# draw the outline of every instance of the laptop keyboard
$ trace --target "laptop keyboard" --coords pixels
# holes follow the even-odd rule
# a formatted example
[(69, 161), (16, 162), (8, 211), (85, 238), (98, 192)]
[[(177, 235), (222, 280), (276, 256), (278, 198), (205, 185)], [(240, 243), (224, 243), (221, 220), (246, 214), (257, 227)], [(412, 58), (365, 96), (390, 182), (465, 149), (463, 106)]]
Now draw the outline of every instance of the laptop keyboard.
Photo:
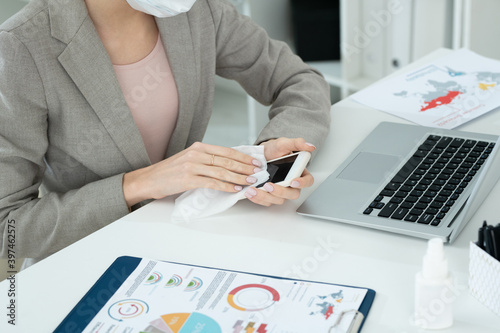
[(413, 155), (389, 182), (364, 211), (363, 214), (376, 216), (409, 222), (438, 226), (455, 203), (489, 156), (495, 144), (489, 142), (435, 135), (430, 135), (418, 148)]

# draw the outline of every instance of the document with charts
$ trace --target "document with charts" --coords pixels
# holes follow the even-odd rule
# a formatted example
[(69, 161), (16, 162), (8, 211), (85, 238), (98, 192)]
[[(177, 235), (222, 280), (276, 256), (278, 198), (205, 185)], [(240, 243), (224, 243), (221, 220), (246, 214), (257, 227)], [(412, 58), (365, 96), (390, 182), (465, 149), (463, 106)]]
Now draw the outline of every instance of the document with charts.
[[(374, 292), (369, 289), (287, 279), (181, 264), (144, 259), (140, 259), (134, 269), (86, 326), (82, 332), (133, 332), (164, 333), (207, 332), (211, 333), (226, 332), (256, 333), (277, 332), (346, 332), (365, 298), (369, 304), (368, 308), (364, 310), (366, 315), (373, 299)], [(113, 276), (121, 275), (119, 267), (113, 272), (107, 271), (105, 275), (108, 282), (98, 288), (102, 294), (110, 293), (106, 289), (113, 284)], [(82, 310), (81, 304), (86, 304), (90, 298), (99, 299), (99, 290), (94, 290), (96, 297), (87, 295), (75, 308), (75, 313)], [(60, 326), (61, 331), (76, 319), (70, 315)], [(366, 295), (372, 291), (371, 297)]]
[(500, 106), (500, 61), (495, 60), (481, 56), (467, 49), (459, 49), (430, 63), (408, 73), (385, 80), (360, 91), (351, 96), (355, 101), (425, 126), (451, 129), (490, 111)]

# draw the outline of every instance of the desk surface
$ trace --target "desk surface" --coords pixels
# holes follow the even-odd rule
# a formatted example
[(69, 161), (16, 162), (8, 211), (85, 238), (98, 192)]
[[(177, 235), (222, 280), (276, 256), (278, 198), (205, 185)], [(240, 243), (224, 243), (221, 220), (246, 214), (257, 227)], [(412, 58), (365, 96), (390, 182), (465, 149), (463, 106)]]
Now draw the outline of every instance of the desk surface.
[[(194, 222), (177, 224), (168, 221), (174, 205), (172, 197), (156, 201), (87, 237), (18, 274), (17, 279), (17, 327), (7, 325), (6, 310), (4, 306), (0, 322), (0, 332), (49, 332), (56, 327), (105, 270), (118, 256), (129, 255), (280, 276), (285, 276), (372, 288), (378, 293), (362, 332), (416, 332), (420, 330), (410, 324), (413, 307), (415, 274), (419, 271), (426, 246), (425, 240), (338, 223), (330, 222), (300, 216), (294, 212), (303, 201), (347, 156), (364, 137), (381, 121), (406, 122), (401, 119), (360, 105), (347, 99), (332, 106), (332, 127), (330, 136), (309, 168), (317, 180), (315, 186), (304, 191), (299, 199), (280, 206), (266, 208), (242, 200), (229, 210), (214, 217)], [(478, 228), (484, 219), (496, 223), (498, 210), (494, 208), (500, 197), (500, 185), (497, 184), (488, 198), (454, 243), (445, 247), (451, 271), (458, 284), (454, 315), (455, 323), (453, 327), (441, 332), (498, 332), (500, 319), (471, 296), (467, 288), (469, 242), (475, 239)], [(459, 129), (500, 135), (500, 111), (494, 111), (465, 125)], [(439, 50), (404, 69), (410, 69), (444, 54), (448, 50)], [(8, 281), (0, 283), (1, 300), (7, 299)]]

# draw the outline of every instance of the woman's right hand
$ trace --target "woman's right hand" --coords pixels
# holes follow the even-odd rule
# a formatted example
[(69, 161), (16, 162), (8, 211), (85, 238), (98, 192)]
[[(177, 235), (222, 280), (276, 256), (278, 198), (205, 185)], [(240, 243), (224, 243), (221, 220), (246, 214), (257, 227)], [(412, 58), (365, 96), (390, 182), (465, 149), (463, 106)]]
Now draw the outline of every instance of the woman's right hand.
[(188, 148), (164, 160), (150, 166), (127, 173), (123, 176), (123, 186), (124, 196), (129, 208), (141, 201), (149, 199), (158, 199), (192, 189), (199, 188), (208, 188), (228, 192), (238, 192), (245, 186), (255, 183), (256, 179), (250, 176), (260, 170), (261, 163), (252, 157), (231, 148), (223, 147), (196, 142)]

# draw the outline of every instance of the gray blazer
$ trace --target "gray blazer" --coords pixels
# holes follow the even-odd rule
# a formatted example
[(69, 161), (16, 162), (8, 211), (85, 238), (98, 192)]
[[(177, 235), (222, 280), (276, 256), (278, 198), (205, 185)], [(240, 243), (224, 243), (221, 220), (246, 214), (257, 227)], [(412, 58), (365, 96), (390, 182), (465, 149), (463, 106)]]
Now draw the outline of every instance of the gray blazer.
[[(122, 192), (122, 178), (125, 173), (151, 164), (141, 137), (122, 93), (109, 58), (89, 16), (83, 0), (32, 0), (24, 9), (0, 27), (0, 204), (1, 256), (7, 256), (7, 224), (15, 224), (16, 236), (15, 248), (17, 256), (44, 258), (129, 213)], [(248, 93), (261, 103), (273, 106), (270, 111), (270, 121), (258, 138), (258, 142), (282, 136), (301, 137), (319, 146), (329, 130), (329, 88), (321, 76), (306, 65), (283, 43), (269, 39), (264, 31), (247, 18), (239, 15), (232, 5), (223, 0), (198, 0), (190, 12), (172, 18), (156, 19), (178, 88), (180, 105), (178, 120), (165, 156), (171, 156), (203, 138), (211, 114), (215, 74), (238, 81)]]

